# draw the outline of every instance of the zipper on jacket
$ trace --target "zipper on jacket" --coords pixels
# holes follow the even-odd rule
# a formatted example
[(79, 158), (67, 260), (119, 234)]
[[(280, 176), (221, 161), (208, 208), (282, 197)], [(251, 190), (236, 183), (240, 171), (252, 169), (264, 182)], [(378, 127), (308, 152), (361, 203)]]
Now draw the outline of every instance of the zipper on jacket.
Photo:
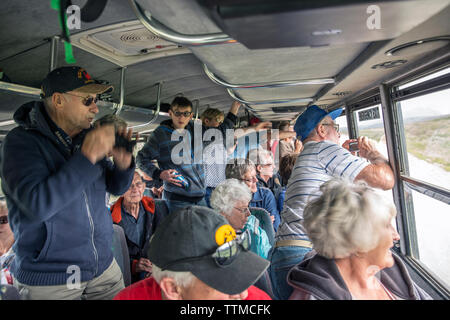
[(97, 274), (98, 270), (98, 254), (97, 250), (95, 246), (94, 239), (94, 234), (95, 228), (94, 230), (94, 225), (91, 213), (89, 206), (88, 199), (86, 194), (84, 190), (83, 193), (83, 194), (85, 201), (88, 216), (91, 229), (91, 240), (94, 251), (95, 261), (95, 265), (96, 263), (94, 278)]

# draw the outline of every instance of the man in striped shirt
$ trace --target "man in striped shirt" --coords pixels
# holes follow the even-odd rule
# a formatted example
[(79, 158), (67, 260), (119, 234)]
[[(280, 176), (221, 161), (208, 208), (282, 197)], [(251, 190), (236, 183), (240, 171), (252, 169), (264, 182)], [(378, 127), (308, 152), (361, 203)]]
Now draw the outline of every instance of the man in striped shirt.
[(328, 113), (314, 104), (306, 110), (297, 120), (294, 128), (304, 147), (296, 162), (288, 182), (283, 209), (281, 216), (281, 222), (276, 235), (276, 244), (271, 255), (271, 262), (270, 273), (275, 295), (279, 299), (288, 299), (292, 291), (286, 280), (287, 273), (294, 266), (303, 260), (304, 256), (312, 249), (312, 245), (302, 224), (303, 220), (303, 210), (309, 201), (320, 196), (320, 185), (334, 177), (343, 177), (351, 181), (363, 180), (373, 187), (387, 190), (392, 188), (395, 182), (393, 172), (386, 158), (376, 149), (375, 144), (366, 137), (358, 137), (359, 158), (348, 151), (349, 141), (345, 142), (341, 147), (339, 143), (339, 126), (333, 122), (342, 112), (341, 108)]

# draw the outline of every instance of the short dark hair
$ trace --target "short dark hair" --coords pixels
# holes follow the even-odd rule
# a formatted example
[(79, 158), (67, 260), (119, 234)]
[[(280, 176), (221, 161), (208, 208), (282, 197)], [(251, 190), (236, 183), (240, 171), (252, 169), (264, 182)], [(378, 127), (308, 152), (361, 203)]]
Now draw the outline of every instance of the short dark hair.
[(290, 125), (290, 121), (281, 121), (278, 126), (278, 129), (282, 131), (287, 131), (289, 128), (291, 124)]
[(282, 179), (282, 183), (283, 185), (287, 185), (287, 183), (291, 175), (293, 167), (294, 167), (296, 161), (299, 154), (295, 153), (289, 153), (281, 158), (279, 168), (279, 172)]
[(172, 111), (175, 106), (182, 107), (191, 107), (192, 110), (192, 102), (188, 99), (185, 97), (179, 96), (174, 98), (171, 104)]

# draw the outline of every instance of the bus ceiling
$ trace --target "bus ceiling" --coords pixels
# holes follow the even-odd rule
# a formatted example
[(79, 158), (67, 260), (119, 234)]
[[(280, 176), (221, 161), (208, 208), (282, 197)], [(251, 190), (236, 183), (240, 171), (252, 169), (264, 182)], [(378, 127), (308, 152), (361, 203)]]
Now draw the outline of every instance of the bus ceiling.
[[(195, 112), (200, 113), (208, 107), (214, 107), (226, 111), (234, 99), (246, 104), (241, 113), (249, 112), (265, 120), (295, 119), (308, 105), (315, 104), (325, 108), (336, 108), (349, 98), (376, 88), (382, 82), (401, 75), (416, 65), (421, 65), (431, 57), (448, 58), (450, 33), (450, 0), (350, 1), (335, 6), (336, 1), (232, 1), (200, 0), (187, 2), (183, 0), (108, 0), (89, 20), (81, 19), (78, 27), (69, 31), (76, 64), (84, 67), (95, 77), (112, 84), (116, 89), (105, 102), (106, 112), (116, 112), (133, 120), (131, 124), (142, 130), (148, 130), (147, 122), (160, 122), (166, 113), (160, 112), (157, 120), (151, 117), (157, 114), (158, 102), (164, 106), (180, 93), (198, 104)], [(48, 2), (30, 5), (29, 1), (4, 2), (0, 4), (4, 32), (0, 33), (3, 45), (0, 56), (0, 66), (5, 77), (1, 79), (0, 90), (2, 96), (10, 96), (0, 102), (0, 111), (3, 119), (11, 119), (12, 113), (19, 106), (10, 97), (15, 90), (36, 92), (48, 70), (66, 64), (57, 13), (51, 10)], [(85, 8), (86, 1), (72, 1), (73, 5)], [(146, 120), (142, 119), (142, 112), (149, 114)], [(69, 12), (68, 18), (77, 18)], [(156, 87), (162, 82), (162, 91)], [(27, 19), (31, 15), (40, 19)]]

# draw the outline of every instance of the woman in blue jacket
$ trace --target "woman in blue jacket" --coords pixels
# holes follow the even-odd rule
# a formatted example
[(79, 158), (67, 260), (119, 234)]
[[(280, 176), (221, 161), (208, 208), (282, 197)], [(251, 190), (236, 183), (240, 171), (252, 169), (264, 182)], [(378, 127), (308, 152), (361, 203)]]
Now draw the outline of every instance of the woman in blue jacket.
[(275, 198), (271, 190), (267, 188), (257, 186), (256, 168), (252, 161), (248, 159), (234, 159), (233, 163), (227, 164), (226, 171), (226, 175), (227, 179), (233, 178), (244, 182), (249, 188), (252, 193), (252, 198), (249, 205), (251, 207), (263, 208), (270, 213), (273, 222), (275, 233), (280, 223), (280, 217)]

